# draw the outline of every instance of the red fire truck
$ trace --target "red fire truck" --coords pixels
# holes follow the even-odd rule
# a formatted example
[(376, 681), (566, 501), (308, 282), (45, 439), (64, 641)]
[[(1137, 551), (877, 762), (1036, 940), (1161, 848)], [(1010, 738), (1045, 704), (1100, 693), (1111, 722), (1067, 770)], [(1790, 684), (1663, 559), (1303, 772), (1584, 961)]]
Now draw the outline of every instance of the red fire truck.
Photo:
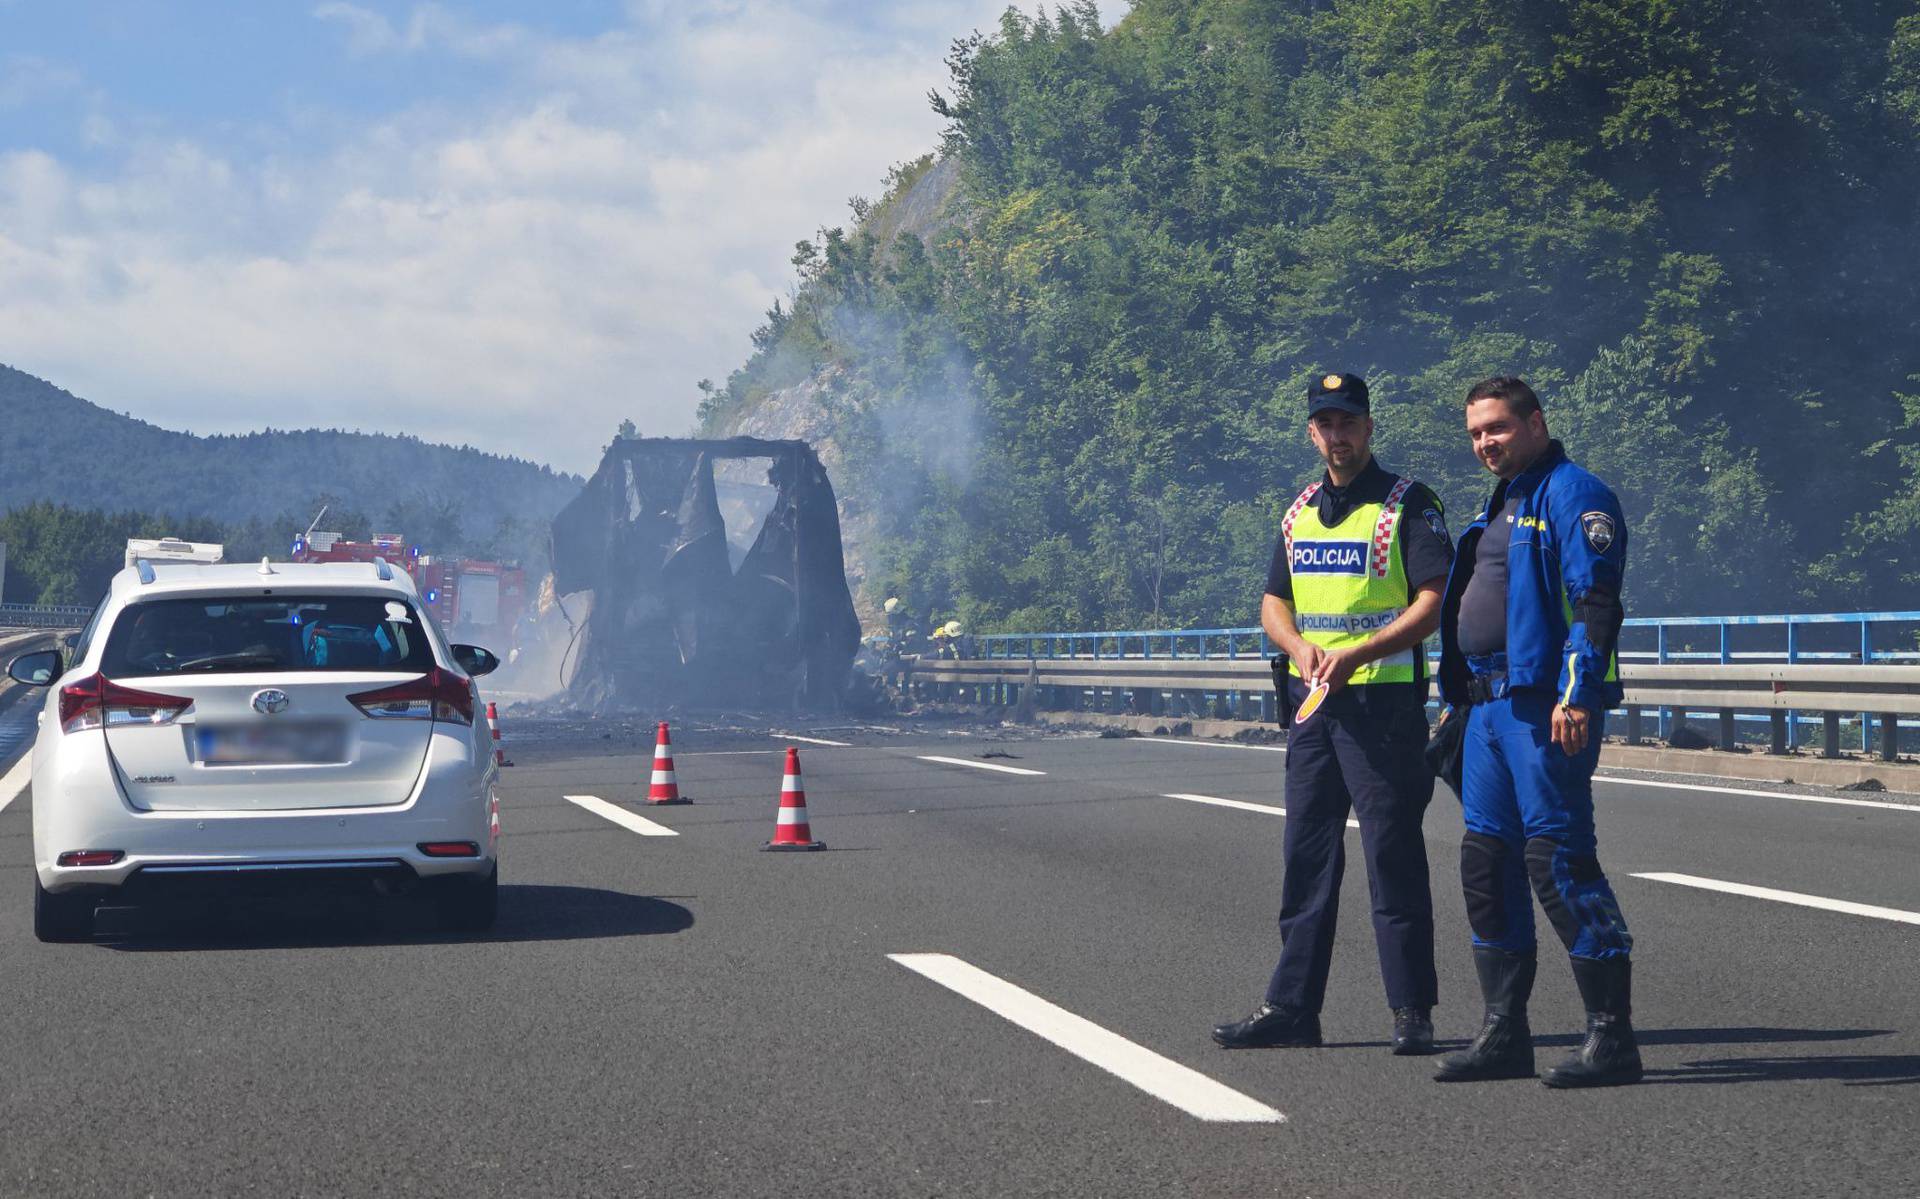
[(512, 649), (516, 629), (527, 608), (525, 573), (517, 564), (426, 555), (398, 534), (377, 533), (367, 542), (348, 541), (336, 533), (312, 532), (294, 540), (292, 558), (295, 562), (371, 562), (380, 557), (411, 574), (430, 613), (453, 640), (484, 645), (504, 658)]

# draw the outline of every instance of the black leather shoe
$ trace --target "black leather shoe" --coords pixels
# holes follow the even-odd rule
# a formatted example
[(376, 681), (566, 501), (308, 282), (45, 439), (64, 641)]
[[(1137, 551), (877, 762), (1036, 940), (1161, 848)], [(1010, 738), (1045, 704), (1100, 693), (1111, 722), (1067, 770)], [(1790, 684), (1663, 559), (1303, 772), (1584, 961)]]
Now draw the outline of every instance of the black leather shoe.
[(1264, 1003), (1248, 1017), (1240, 1021), (1216, 1026), (1212, 1031), (1213, 1040), (1225, 1048), (1278, 1047), (1319, 1047), (1323, 1042), (1318, 1014), (1302, 1014), (1290, 1008)]
[(1642, 1081), (1643, 1066), (1631, 1024), (1631, 961), (1624, 957), (1601, 959), (1573, 957), (1571, 961), (1587, 1014), (1587, 1034), (1581, 1046), (1563, 1062), (1542, 1074), (1543, 1085), (1561, 1089), (1624, 1085)]
[(1486, 1007), (1482, 1026), (1468, 1050), (1444, 1057), (1435, 1075), (1436, 1082), (1476, 1081), (1532, 1077), (1535, 1072), (1532, 1040), (1526, 1010), (1537, 968), (1535, 956), (1511, 953), (1491, 946), (1476, 946), (1473, 953)]
[(1394, 1008), (1394, 1027), (1392, 1041), (1392, 1054), (1400, 1056), (1428, 1055), (1434, 1052), (1434, 1036), (1429, 1009), (1418, 1007)]

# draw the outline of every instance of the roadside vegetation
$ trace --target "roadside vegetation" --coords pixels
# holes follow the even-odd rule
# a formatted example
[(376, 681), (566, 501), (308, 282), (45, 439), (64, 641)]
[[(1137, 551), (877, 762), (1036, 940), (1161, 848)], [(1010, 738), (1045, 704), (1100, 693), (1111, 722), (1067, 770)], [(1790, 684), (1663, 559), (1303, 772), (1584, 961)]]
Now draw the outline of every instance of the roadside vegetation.
[(1459, 408), (1466, 385), (1493, 372), (1528, 376), (1573, 453), (1621, 490), (1634, 533), (1628, 604), (1639, 613), (1909, 606), (1920, 569), (1920, 26), (1911, 1), (1655, 0), (1140, 0), (1116, 29), (1103, 32), (1091, 3), (1005, 18), (993, 33), (955, 44), (950, 87), (932, 99), (949, 124), (937, 154), (958, 162), (958, 188), (938, 229), (894, 235), (889, 214), (936, 158), (902, 165), (879, 202), (855, 201), (852, 222), (798, 244), (799, 288), (755, 333), (753, 356), (722, 385), (702, 384), (707, 428), (722, 430), (795, 383), (821, 380), (853, 487), (884, 497), (869, 586), (984, 629), (1091, 629), (1251, 622), (1280, 510), (1317, 469), (1303, 430), (1303, 387), (1317, 372), (1357, 370), (1373, 384), (1381, 459), (1434, 485), (1456, 531), (1485, 499), (1489, 480), (1468, 455)]

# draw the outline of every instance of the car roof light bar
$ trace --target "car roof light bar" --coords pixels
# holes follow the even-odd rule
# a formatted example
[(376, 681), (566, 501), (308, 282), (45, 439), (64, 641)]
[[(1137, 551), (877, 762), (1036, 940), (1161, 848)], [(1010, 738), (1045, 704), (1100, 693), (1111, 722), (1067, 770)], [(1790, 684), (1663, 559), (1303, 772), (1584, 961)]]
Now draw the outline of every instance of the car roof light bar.
[(374, 563), (377, 576), (381, 581), (392, 581), (394, 576), (389, 565), (383, 556), (375, 556)]
[(156, 574), (151, 562), (143, 558), (138, 560), (135, 565), (138, 573), (139, 580), (144, 586), (156, 582)]

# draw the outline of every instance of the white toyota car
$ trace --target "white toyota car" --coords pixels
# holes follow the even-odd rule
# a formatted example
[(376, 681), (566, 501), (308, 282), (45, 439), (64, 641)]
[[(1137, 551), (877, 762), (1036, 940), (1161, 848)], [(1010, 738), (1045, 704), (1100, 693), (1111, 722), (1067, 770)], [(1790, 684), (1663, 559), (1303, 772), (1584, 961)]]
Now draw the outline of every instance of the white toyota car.
[(446, 644), (406, 573), (383, 563), (188, 565), (139, 563), (117, 575), (91, 622), (70, 649), (23, 654), (8, 667), (15, 680), (48, 688), (31, 766), (35, 932), (42, 941), (87, 940), (101, 899), (282, 881), (368, 882), (388, 893), (428, 888), (443, 927), (481, 931), (494, 923), (497, 889), (497, 768), (473, 680), (499, 664), (484, 648)]

